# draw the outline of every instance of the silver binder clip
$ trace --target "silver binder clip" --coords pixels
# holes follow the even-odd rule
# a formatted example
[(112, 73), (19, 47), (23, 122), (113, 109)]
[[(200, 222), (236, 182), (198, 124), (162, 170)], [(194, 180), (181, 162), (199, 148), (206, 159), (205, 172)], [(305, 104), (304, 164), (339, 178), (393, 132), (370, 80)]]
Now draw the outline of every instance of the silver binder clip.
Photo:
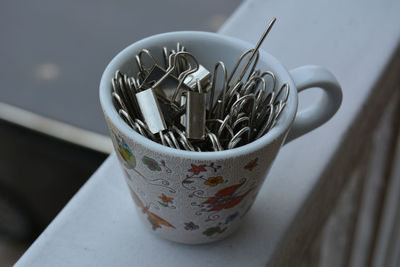
[[(175, 54), (171, 54), (169, 58), (169, 65), (167, 70), (164, 70), (156, 64), (154, 64), (152, 69), (148, 76), (142, 84), (141, 89), (145, 88), (148, 83), (151, 87), (136, 94), (136, 98), (143, 117), (149, 128), (152, 133), (160, 132), (167, 129), (166, 119), (169, 121), (174, 121), (178, 111), (180, 110), (173, 110), (173, 105), (168, 105), (168, 98), (165, 93), (169, 91), (173, 94), (181, 87), (182, 83), (171, 75), (176, 67), (177, 58), (189, 54), (186, 52), (180, 52)], [(166, 100), (160, 104), (158, 98)], [(192, 70), (188, 70), (187, 73), (196, 71), (197, 69)]]
[(136, 99), (143, 117), (150, 131), (154, 134), (162, 131), (167, 129), (167, 126), (165, 122), (163, 114), (162, 114), (160, 106), (155, 93), (152, 88), (143, 91), (136, 94)]
[[(146, 88), (153, 87), (156, 91), (156, 93), (164, 98), (169, 99), (173, 102), (173, 98), (177, 91), (182, 90), (190, 90), (191, 88), (186, 85), (184, 81), (186, 80), (188, 76), (198, 72), (199, 68), (199, 65), (193, 55), (187, 52), (184, 51), (176, 53), (170, 54), (168, 58), (168, 68), (165, 70), (157, 64), (155, 63), (142, 83), (141, 88)], [(188, 68), (180, 72), (178, 77), (174, 76), (173, 73), (178, 67), (183, 59), (188, 62), (187, 57), (192, 58), (195, 64), (193, 69), (190, 64), (186, 64)]]
[[(162, 97), (166, 99), (171, 99), (175, 90), (179, 85), (179, 80), (173, 75), (171, 74), (166, 77), (165, 77), (161, 83), (160, 83), (155, 87), (154, 88), (157, 95)], [(166, 74), (166, 70), (165, 70), (161, 67), (157, 65), (154, 65), (151, 70), (147, 77), (145, 78), (143, 82), (142, 87), (151, 87)], [(184, 90), (188, 90), (191, 89), (184, 84), (180, 86), (182, 86)]]
[(193, 91), (188, 91), (186, 98), (186, 134), (187, 138), (191, 139), (195, 139), (202, 140), (205, 138), (206, 111), (206, 95), (201, 88), (200, 82), (198, 79), (197, 84), (199, 92)]
[(204, 88), (209, 82), (210, 76), (211, 78), (211, 73), (203, 66), (200, 63), (198, 70), (195, 72), (189, 75), (185, 78), (184, 83), (185, 85), (194, 90), (196, 88), (198, 79), (200, 81), (200, 85)]

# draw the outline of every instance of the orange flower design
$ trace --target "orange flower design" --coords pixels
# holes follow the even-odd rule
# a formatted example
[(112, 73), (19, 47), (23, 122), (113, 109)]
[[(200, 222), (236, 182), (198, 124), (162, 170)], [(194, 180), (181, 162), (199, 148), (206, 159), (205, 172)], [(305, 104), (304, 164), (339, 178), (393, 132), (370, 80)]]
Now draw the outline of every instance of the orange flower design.
[(206, 185), (214, 187), (215, 186), (224, 182), (223, 178), (220, 176), (216, 177), (210, 177), (203, 183)]
[(162, 201), (164, 203), (169, 204), (167, 203), (171, 203), (173, 202), (173, 198), (172, 197), (168, 197), (164, 194), (163, 194), (160, 196), (159, 197)]
[(244, 168), (250, 171), (252, 171), (258, 164), (257, 165), (258, 158), (255, 158), (255, 159), (251, 161), (248, 163), (247, 164)]
[(198, 166), (194, 164), (191, 164), (192, 168), (187, 171), (192, 172), (196, 175), (197, 175), (201, 172), (206, 172), (207, 170), (205, 168), (206, 165), (202, 164), (204, 165), (200, 165)]

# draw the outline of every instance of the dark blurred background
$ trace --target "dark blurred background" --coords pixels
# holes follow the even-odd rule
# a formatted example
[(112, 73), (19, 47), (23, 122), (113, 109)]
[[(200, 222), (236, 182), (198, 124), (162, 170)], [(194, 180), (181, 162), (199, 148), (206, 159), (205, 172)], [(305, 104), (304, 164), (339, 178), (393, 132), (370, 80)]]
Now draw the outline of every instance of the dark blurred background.
[(132, 43), (147, 36), (167, 31), (188, 30), (217, 31), (242, 0), (196, 1), (173, 0), (169, 1), (107, 1), (103, 0), (63, 1), (38, 0), (34, 1), (4, 0), (0, 2), (0, 183), (0, 266), (8, 266), (16, 261), (21, 254), (41, 232), (104, 160), (112, 149), (98, 99), (98, 86), (102, 72), (109, 61), (122, 49)]

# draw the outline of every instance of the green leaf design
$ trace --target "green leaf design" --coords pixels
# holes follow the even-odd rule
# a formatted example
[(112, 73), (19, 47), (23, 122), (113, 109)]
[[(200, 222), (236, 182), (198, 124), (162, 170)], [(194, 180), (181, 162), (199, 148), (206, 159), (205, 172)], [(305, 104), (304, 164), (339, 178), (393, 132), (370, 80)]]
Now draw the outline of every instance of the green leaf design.
[(195, 182), (191, 180), (185, 180), (181, 183), (184, 183), (189, 184)]
[(145, 156), (143, 156), (142, 161), (151, 171), (161, 171), (161, 169), (157, 161), (149, 157)]
[(169, 204), (165, 203), (158, 201), (159, 204), (165, 207), (168, 207), (168, 205)]
[(136, 166), (136, 160), (131, 150), (127, 145), (125, 142), (123, 144), (119, 144), (119, 150), (120, 154), (122, 157), (126, 162), (127, 167), (130, 169), (134, 169)]
[(152, 227), (152, 228), (154, 231), (158, 228), (161, 228), (158, 222), (153, 219), (152, 217), (148, 216), (148, 218), (147, 218), (150, 223), (151, 223)]
[(215, 226), (217, 227), (211, 227), (206, 229), (203, 233), (204, 235), (209, 236), (210, 236), (220, 231), (221, 230), (219, 226)]

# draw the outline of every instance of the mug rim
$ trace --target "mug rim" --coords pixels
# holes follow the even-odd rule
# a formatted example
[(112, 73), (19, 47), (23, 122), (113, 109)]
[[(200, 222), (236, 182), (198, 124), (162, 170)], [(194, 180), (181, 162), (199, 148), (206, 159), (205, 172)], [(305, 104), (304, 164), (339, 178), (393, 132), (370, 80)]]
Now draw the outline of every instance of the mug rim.
[(180, 41), (182, 37), (186, 39), (193, 37), (214, 38), (220, 41), (235, 45), (244, 51), (255, 46), (242, 40), (216, 33), (200, 31), (175, 31), (150, 36), (135, 42), (131, 44), (119, 52), (107, 65), (102, 75), (99, 87), (99, 93), (100, 101), (104, 114), (116, 128), (126, 136), (150, 150), (173, 157), (190, 158), (196, 160), (223, 159), (247, 155), (267, 146), (283, 135), (287, 133), (295, 118), (298, 103), (297, 90), (290, 74), (280, 61), (270, 54), (259, 48), (260, 55), (259, 62), (264, 61), (273, 67), (274, 73), (278, 68), (280, 75), (285, 76), (285, 82), (289, 83), (290, 89), (288, 102), (292, 102), (292, 105), (287, 105), (280, 117), (287, 117), (287, 119), (283, 120), (272, 128), (269, 132), (258, 139), (242, 146), (221, 151), (206, 151), (202, 152), (181, 150), (165, 146), (149, 139), (141, 135), (135, 131), (120, 117), (113, 104), (111, 93), (111, 79), (122, 64), (126, 62), (127, 58), (132, 59), (138, 50), (147, 47), (146, 43), (152, 43), (163, 40), (173, 38)]

